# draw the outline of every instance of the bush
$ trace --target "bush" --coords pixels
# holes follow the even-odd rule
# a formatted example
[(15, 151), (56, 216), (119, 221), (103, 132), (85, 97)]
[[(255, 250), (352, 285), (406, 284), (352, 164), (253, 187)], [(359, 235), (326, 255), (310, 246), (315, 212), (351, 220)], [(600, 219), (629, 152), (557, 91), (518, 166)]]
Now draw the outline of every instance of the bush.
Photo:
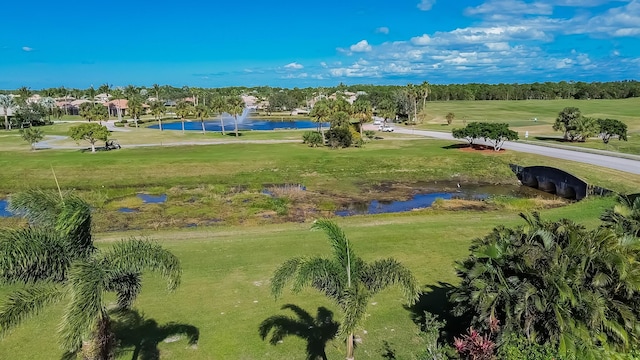
[(557, 350), (551, 345), (547, 343), (543, 345), (528, 341), (525, 337), (514, 334), (502, 340), (503, 342), (499, 349), (497, 354), (499, 359), (510, 360), (518, 360), (522, 359), (533, 360), (541, 360), (554, 359), (558, 360), (562, 359)]
[(351, 146), (352, 142), (352, 136), (350, 131), (351, 130), (339, 127), (337, 128), (333, 128), (327, 131), (326, 135), (329, 146), (333, 148), (346, 148)]
[(372, 130), (365, 130), (364, 132), (364, 136), (369, 139), (374, 139), (376, 135), (376, 132)]
[(307, 144), (311, 147), (316, 147), (322, 144), (322, 136), (319, 132), (315, 131), (308, 131), (303, 134), (303, 143)]

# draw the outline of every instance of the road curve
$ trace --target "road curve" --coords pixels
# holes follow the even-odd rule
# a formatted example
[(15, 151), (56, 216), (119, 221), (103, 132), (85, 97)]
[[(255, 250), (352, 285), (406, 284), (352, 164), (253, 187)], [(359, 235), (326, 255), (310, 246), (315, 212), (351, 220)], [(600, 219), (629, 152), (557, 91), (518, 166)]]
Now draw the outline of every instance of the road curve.
[[(580, 162), (636, 174), (640, 174), (640, 155), (637, 160), (599, 154), (591, 153), (542, 146), (509, 141), (511, 142), (505, 142), (503, 148), (521, 152), (530, 153), (555, 158)], [(434, 138), (459, 141), (458, 139), (454, 139), (450, 133), (432, 131), (416, 130), (405, 128), (396, 127), (394, 132), (405, 134), (417, 135)]]

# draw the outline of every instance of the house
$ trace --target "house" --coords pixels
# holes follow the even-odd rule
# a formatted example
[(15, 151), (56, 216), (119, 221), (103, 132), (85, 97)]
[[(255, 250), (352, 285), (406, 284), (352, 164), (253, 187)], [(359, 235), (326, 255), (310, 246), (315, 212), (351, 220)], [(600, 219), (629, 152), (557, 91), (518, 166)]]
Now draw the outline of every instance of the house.
[(102, 104), (107, 107), (109, 112), (110, 116), (123, 116), (127, 115), (128, 105), (128, 100), (124, 99), (115, 99)]

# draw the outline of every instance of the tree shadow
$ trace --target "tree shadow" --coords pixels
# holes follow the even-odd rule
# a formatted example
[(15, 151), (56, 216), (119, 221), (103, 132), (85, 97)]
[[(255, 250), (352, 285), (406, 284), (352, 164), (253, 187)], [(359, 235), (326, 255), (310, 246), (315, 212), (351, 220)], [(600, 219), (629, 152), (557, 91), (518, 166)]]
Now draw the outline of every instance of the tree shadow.
[(425, 312), (429, 312), (445, 323), (441, 336), (449, 343), (453, 341), (453, 337), (463, 333), (468, 327), (470, 323), (470, 319), (464, 317), (457, 317), (453, 315), (453, 305), (449, 299), (449, 294), (456, 288), (448, 283), (438, 282), (438, 285), (427, 285), (425, 290), (420, 295), (418, 301), (413, 305), (404, 307), (411, 313), (411, 317), (415, 324), (419, 326), (422, 331), (425, 331), (426, 322), (425, 321)]
[(467, 148), (471, 147), (471, 145), (463, 143), (457, 143), (448, 145), (442, 147), (442, 149), (456, 149)]
[(534, 139), (541, 141), (552, 141), (565, 143), (563, 142), (569, 142), (562, 137), (550, 136), (535, 136)]
[(193, 325), (176, 323), (171, 322), (160, 326), (154, 319), (149, 319), (135, 310), (121, 310), (113, 315), (112, 329), (119, 343), (116, 352), (119, 358), (133, 348), (131, 360), (155, 360), (160, 359), (160, 353), (158, 346), (162, 341), (171, 342), (180, 340), (183, 335), (187, 337), (189, 345), (196, 348), (199, 338), (199, 329)]
[(264, 320), (259, 327), (259, 334), (264, 341), (271, 332), (270, 344), (276, 345), (287, 336), (296, 336), (306, 341), (307, 360), (327, 359), (325, 351), (326, 344), (337, 336), (340, 324), (333, 319), (333, 313), (325, 307), (318, 307), (316, 318), (313, 318), (308, 312), (294, 304), (287, 304), (282, 307), (283, 310), (288, 309), (295, 313), (296, 317), (292, 317), (284, 315), (274, 315)]

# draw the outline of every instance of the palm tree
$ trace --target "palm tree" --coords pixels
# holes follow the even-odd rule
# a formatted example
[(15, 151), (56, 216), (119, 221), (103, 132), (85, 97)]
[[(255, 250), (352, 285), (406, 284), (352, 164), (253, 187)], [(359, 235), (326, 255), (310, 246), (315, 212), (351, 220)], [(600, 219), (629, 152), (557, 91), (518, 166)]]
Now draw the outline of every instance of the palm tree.
[(245, 106), (244, 102), (240, 96), (232, 96), (226, 99), (226, 111), (234, 118), (235, 132), (235, 136), (237, 137), (239, 136), (238, 129), (238, 116), (242, 114)]
[(151, 112), (154, 116), (158, 122), (160, 131), (163, 131), (162, 124), (162, 116), (165, 112), (165, 110), (164, 103), (158, 100), (156, 100), (151, 102), (150, 107), (151, 105)]
[(19, 88), (15, 91), (19, 94), (18, 102), (20, 105), (24, 105), (28, 102), (27, 101), (29, 98), (33, 93), (30, 88), (30, 87), (23, 86)]
[(0, 107), (3, 109), (5, 121), (5, 130), (9, 130), (11, 129), (11, 125), (8, 119), (8, 113), (9, 109), (13, 109), (14, 108), (16, 104), (12, 97), (11, 96), (2, 94), (1, 96), (0, 94)]
[(48, 120), (51, 121), (51, 116), (53, 112), (53, 110), (56, 106), (56, 103), (54, 99), (50, 97), (42, 97), (40, 100), (40, 104), (44, 106), (47, 110), (48, 116)]
[(538, 214), (530, 216), (522, 215), (527, 225), (514, 229), (499, 227), (483, 239), (474, 240), (469, 258), (456, 267), (462, 281), (451, 297), (458, 315), (466, 312), (474, 317), (476, 324), (485, 324), (491, 317), (504, 323), (503, 330), (509, 333), (523, 334), (529, 341), (550, 344), (557, 347), (561, 355), (571, 358), (599, 358), (599, 350), (627, 351), (638, 334), (638, 315), (637, 300), (640, 296), (640, 279), (636, 274), (640, 273), (639, 251), (640, 239), (627, 236), (622, 237), (607, 229), (586, 230), (583, 226), (566, 219), (553, 222), (541, 220)]
[(138, 121), (143, 112), (143, 103), (141, 98), (137, 96), (132, 96), (128, 101), (127, 108), (128, 106), (129, 113), (134, 120), (136, 128), (138, 128)]
[(6, 284), (23, 284), (23, 288), (13, 291), (0, 307), (0, 331), (5, 334), (24, 320), (36, 314), (49, 305), (65, 301), (64, 313), (59, 328), (60, 343), (63, 349), (70, 353), (81, 352), (84, 359), (111, 359), (115, 339), (111, 332), (106, 293), (116, 294), (116, 308), (121, 309), (129, 308), (141, 290), (141, 273), (148, 270), (157, 271), (167, 282), (167, 288), (172, 291), (179, 285), (181, 274), (179, 260), (169, 252), (153, 242), (134, 239), (119, 242), (101, 252), (94, 248), (91, 233), (91, 207), (79, 197), (69, 193), (32, 190), (11, 197), (10, 207), (14, 212), (25, 215), (30, 223), (29, 227), (21, 229), (4, 229), (0, 233), (0, 279)]
[(359, 98), (353, 103), (352, 110), (352, 114), (359, 122), (360, 134), (362, 138), (363, 132), (363, 124), (372, 120), (373, 114), (371, 103), (367, 100)]
[(297, 315), (297, 319), (292, 317), (281, 315), (272, 316), (266, 319), (260, 324), (259, 330), (260, 336), (264, 341), (271, 331), (270, 344), (275, 345), (287, 336), (297, 336), (307, 341), (307, 360), (316, 360), (318, 359), (327, 360), (325, 349), (326, 343), (334, 338), (338, 333), (340, 324), (333, 320), (333, 313), (325, 307), (319, 307), (317, 311), (317, 315), (315, 319), (305, 310), (293, 304), (285, 304), (282, 309), (289, 309)]
[(182, 100), (177, 103), (176, 108), (176, 115), (180, 117), (181, 119), (182, 126), (182, 130), (183, 134), (185, 132), (185, 128), (184, 121), (185, 117), (188, 116), (192, 109), (191, 105), (185, 101), (183, 100)]
[(153, 84), (152, 87), (153, 91), (154, 91), (156, 96), (156, 100), (160, 100), (159, 96), (160, 86), (157, 84)]
[(205, 106), (200, 104), (195, 107), (195, 116), (201, 120), (202, 130), (204, 135), (206, 132), (204, 118), (208, 116), (208, 108)]
[(329, 121), (332, 111), (328, 105), (326, 100), (322, 99), (315, 104), (310, 114), (310, 115), (318, 125), (319, 130), (322, 134), (323, 144), (325, 140), (325, 136), (322, 124)]
[(299, 292), (303, 287), (310, 286), (320, 291), (336, 302), (343, 312), (343, 319), (340, 333), (347, 336), (347, 359), (354, 359), (354, 331), (364, 317), (369, 300), (374, 295), (391, 285), (399, 285), (403, 291), (404, 295), (408, 302), (413, 303), (418, 297), (418, 291), (415, 280), (411, 272), (395, 259), (389, 258), (368, 264), (355, 255), (346, 236), (339, 226), (328, 220), (319, 220), (314, 223), (313, 228), (323, 230), (329, 238), (333, 249), (333, 258), (327, 259), (318, 257), (310, 258), (299, 257), (288, 260), (276, 270), (271, 280), (271, 290), (276, 298), (280, 296), (284, 287), (290, 279), (293, 283), (293, 292)]
[(225, 112), (226, 108), (226, 102), (224, 98), (220, 96), (216, 96), (210, 104), (210, 108), (214, 113), (218, 113), (220, 117), (221, 132), (224, 137), (225, 134), (225, 130), (223, 118), (223, 113)]
[(640, 194), (636, 194), (634, 195), (619, 195), (617, 198), (617, 203), (613, 208), (605, 210), (601, 217), (605, 227), (612, 229), (622, 236), (626, 234), (631, 236), (640, 237)]

